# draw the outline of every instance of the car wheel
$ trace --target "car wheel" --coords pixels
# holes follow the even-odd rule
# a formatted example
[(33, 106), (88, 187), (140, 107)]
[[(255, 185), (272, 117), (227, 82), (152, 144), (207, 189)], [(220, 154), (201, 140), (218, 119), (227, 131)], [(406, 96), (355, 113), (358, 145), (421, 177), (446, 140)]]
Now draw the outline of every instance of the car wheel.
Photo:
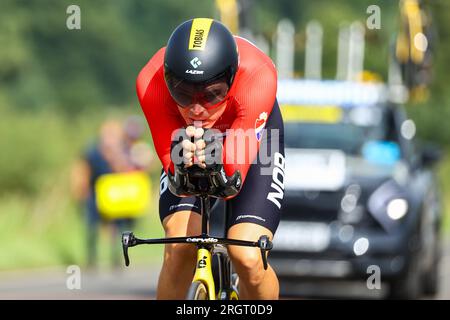
[(424, 294), (429, 295), (436, 295), (439, 291), (439, 283), (438, 279), (439, 271), (440, 253), (439, 238), (435, 245), (435, 251), (432, 264), (429, 270), (425, 271), (423, 275), (423, 290)]
[(398, 278), (390, 281), (390, 287), (388, 299), (410, 300), (419, 298), (422, 292), (422, 278), (420, 270), (420, 264), (419, 255), (416, 251), (411, 257), (407, 266), (405, 273)]

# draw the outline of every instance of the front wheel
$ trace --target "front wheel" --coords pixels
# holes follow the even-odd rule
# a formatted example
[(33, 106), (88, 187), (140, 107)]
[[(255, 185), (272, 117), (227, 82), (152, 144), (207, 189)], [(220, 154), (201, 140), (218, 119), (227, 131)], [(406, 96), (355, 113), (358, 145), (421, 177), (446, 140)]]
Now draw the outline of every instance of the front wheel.
[(239, 278), (237, 273), (232, 273), (231, 278), (231, 285), (230, 300), (239, 300), (239, 293), (238, 289), (239, 285)]
[(188, 291), (187, 296), (187, 300), (209, 300), (209, 297), (208, 290), (202, 281), (194, 281), (191, 285)]

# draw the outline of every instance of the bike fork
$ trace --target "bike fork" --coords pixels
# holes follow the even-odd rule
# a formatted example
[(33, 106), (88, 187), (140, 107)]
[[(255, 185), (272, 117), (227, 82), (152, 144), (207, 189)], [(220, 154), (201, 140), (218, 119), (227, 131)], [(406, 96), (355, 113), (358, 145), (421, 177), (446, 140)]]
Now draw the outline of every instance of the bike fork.
[(197, 253), (197, 262), (194, 276), (193, 281), (194, 282), (198, 280), (204, 283), (208, 290), (209, 300), (216, 300), (215, 291), (215, 286), (212, 271), (212, 258), (210, 249), (206, 247), (199, 247)]

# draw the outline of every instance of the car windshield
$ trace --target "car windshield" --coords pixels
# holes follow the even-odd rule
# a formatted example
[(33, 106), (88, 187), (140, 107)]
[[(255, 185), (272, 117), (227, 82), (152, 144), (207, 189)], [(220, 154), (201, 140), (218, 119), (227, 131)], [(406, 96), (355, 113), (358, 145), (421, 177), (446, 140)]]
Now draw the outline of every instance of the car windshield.
[(387, 129), (386, 120), (381, 118), (374, 123), (368, 123), (362, 124), (349, 121), (344, 122), (332, 123), (304, 122), (285, 122), (285, 144), (287, 148), (327, 149), (338, 149), (343, 151), (348, 154), (355, 155), (360, 155), (364, 144), (371, 141), (384, 140), (388, 134)]

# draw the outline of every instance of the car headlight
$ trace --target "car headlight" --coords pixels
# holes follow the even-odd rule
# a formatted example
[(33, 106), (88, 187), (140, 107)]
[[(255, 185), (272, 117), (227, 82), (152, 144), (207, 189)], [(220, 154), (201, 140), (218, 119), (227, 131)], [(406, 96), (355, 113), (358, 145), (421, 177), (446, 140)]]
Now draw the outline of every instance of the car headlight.
[(408, 209), (408, 202), (404, 199), (400, 198), (396, 198), (389, 201), (387, 205), (387, 213), (390, 218), (394, 220), (398, 220), (400, 219), (407, 213)]
[(372, 215), (381, 225), (386, 231), (390, 232), (395, 230), (397, 226), (401, 224), (401, 219), (406, 215), (409, 210), (408, 196), (405, 188), (401, 186), (394, 180), (388, 180), (376, 189), (370, 196), (367, 204), (369, 211)]

